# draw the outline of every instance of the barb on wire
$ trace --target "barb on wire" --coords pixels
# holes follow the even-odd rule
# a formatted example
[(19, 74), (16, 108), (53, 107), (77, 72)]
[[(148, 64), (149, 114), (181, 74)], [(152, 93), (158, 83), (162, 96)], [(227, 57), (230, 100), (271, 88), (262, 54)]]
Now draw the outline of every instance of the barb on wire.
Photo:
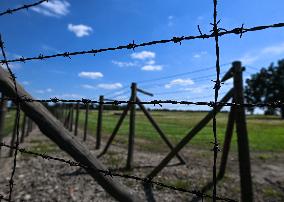
[[(9, 73), (13, 82), (16, 95), (16, 100), (15, 98), (14, 102), (16, 106), (16, 149), (14, 153), (13, 167), (9, 182), (9, 202), (10, 200), (11, 202), (14, 183), (14, 181), (13, 180), (16, 169), (17, 159), (17, 155), (18, 151), (17, 149), (19, 145), (19, 132), (20, 114), (20, 98), (18, 95), (18, 91), (17, 86), (16, 77), (9, 66), (9, 63), (6, 61), (5, 63)], [(0, 46), (2, 53), (4, 59), (6, 60), (6, 54), (4, 48), (4, 43), (2, 39), (2, 35), (0, 33)]]
[[(19, 102), (29, 102), (50, 103), (79, 103), (88, 104), (86, 103), (93, 104), (99, 104), (101, 103), (105, 105), (112, 105), (133, 104), (140, 104), (155, 105), (164, 104), (183, 105), (187, 105), (212, 106), (212, 101), (194, 101), (196, 102), (184, 100), (179, 101), (175, 100), (157, 100), (143, 101), (137, 102), (139, 101), (121, 100), (107, 99), (106, 98), (104, 102), (101, 102), (97, 100), (92, 100), (81, 98), (83, 99), (73, 99), (69, 100), (65, 99), (54, 98), (39, 100), (41, 99), (21, 98)], [(216, 102), (216, 105), (227, 106), (231, 106), (252, 107), (263, 107), (280, 108), (284, 106), (284, 103), (280, 101), (277, 101), (273, 102), (269, 102), (251, 103), (221, 102)], [(2, 100), (13, 101), (16, 99), (9, 98), (5, 98)]]
[(20, 11), (18, 10), (28, 9), (28, 8), (36, 6), (44, 2), (48, 2), (48, 0), (41, 0), (39, 1), (31, 4), (27, 4), (17, 8), (13, 9), (7, 9), (7, 10), (0, 13), (0, 17), (1, 16), (8, 14), (13, 14), (15, 12)]
[(86, 50), (73, 52), (69, 52), (59, 53), (51, 55), (47, 55), (39, 54), (39, 56), (29, 57), (24, 57), (8, 60), (1, 60), (2, 65), (3, 64), (7, 62), (22, 62), (34, 60), (40, 60), (53, 58), (58, 57), (67, 57), (71, 58), (71, 56), (87, 54), (96, 54), (109, 51), (113, 51), (125, 49), (133, 49), (138, 47), (142, 47), (160, 44), (171, 43), (169, 42), (178, 43), (182, 44), (181, 43), (181, 42), (187, 40), (202, 39), (215, 38), (215, 34), (217, 34), (219, 37), (224, 35), (233, 34), (237, 34), (241, 36), (245, 33), (248, 32), (258, 31), (271, 28), (277, 28), (284, 27), (284, 23), (278, 23), (276, 24), (266, 25), (253, 27), (251, 28), (244, 28), (244, 24), (240, 27), (229, 30), (224, 29), (220, 28), (217, 33), (214, 32), (214, 31), (210, 34), (203, 34), (194, 36), (194, 35), (185, 36), (177, 37), (173, 37), (170, 39), (158, 40), (136, 44), (135, 45), (134, 41), (131, 43), (126, 45), (122, 45), (115, 47), (96, 49)]
[[(172, 190), (191, 194), (200, 197), (208, 198), (212, 198), (212, 196), (207, 194), (205, 194), (197, 190), (190, 190), (173, 186), (174, 185), (168, 185), (161, 182), (156, 181), (152, 181), (152, 179), (146, 178), (144, 178), (137, 176), (112, 172), (111, 170), (105, 170), (97, 169), (97, 171), (103, 173), (108, 176), (113, 177), (117, 177), (135, 180), (141, 182), (166, 188)], [(85, 165), (75, 161), (68, 160), (61, 158), (50, 156), (46, 154), (43, 154), (27, 150), (24, 148), (18, 148), (14, 146), (8, 145), (3, 142), (1, 144), (0, 142), (0, 147), (3, 147), (17, 149), (19, 152), (35, 156), (36, 157), (40, 157), (47, 160), (52, 160), (67, 164), (70, 166), (74, 166), (79, 167), (86, 169), (90, 168), (89, 167)], [(216, 199), (226, 201), (235, 202), (235, 200), (227, 198), (217, 196)]]

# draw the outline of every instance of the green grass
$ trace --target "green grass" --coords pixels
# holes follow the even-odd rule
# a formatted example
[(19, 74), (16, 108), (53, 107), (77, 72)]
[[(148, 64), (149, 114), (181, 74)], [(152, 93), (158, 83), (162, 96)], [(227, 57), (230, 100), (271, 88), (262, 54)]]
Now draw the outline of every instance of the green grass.
[[(253, 115), (255, 116), (247, 116), (247, 125), (251, 150), (256, 151), (284, 151), (284, 120), (274, 116)], [(182, 139), (207, 113), (203, 112), (158, 112), (156, 111), (151, 113), (156, 121), (172, 142), (176, 143)], [(164, 145), (158, 134), (141, 111), (136, 111), (136, 133), (137, 141), (142, 140), (150, 141), (153, 143), (148, 147), (156, 147), (159, 145), (166, 149), (168, 148)], [(207, 149), (213, 146), (209, 143), (213, 140), (212, 127), (212, 121), (204, 127), (192, 140), (188, 146)], [(113, 130), (120, 116), (121, 111), (104, 111), (103, 118), (103, 136), (108, 137)], [(228, 115), (227, 113), (221, 113), (217, 115), (217, 130), (219, 141), (223, 142), (225, 133)], [(96, 132), (97, 118), (97, 111), (90, 111), (88, 127), (90, 133), (95, 134)], [(123, 140), (127, 140), (129, 121), (129, 116), (127, 116), (124, 121), (122, 126), (119, 131), (117, 139)], [(234, 134), (232, 144), (232, 149), (237, 150), (237, 143), (236, 134)], [(82, 126), (84, 122), (84, 111), (81, 110), (79, 122)]]
[[(4, 131), (3, 130), (4, 134), (4, 137), (12, 133), (13, 131), (15, 121), (15, 117), (16, 111), (14, 110), (9, 110), (6, 114), (5, 118)], [(21, 115), (20, 124), (20, 130), (21, 128), (22, 121), (23, 119), (23, 115), (22, 117)], [(22, 113), (20, 114), (22, 115)]]

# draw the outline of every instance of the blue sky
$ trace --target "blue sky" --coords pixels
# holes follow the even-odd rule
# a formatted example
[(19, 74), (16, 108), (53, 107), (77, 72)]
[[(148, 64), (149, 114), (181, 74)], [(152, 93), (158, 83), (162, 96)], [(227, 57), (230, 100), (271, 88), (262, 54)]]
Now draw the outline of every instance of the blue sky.
[[(49, 2), (35, 8), (0, 17), (1, 27), (0, 31), (5, 42), (6, 50), (10, 59), (22, 56), (36, 56), (40, 53), (46, 55), (59, 52), (95, 49), (127, 44), (133, 40), (137, 43), (162, 39), (168, 39), (174, 36), (198, 35), (197, 24), (205, 34), (211, 30), (213, 0), (190, 1), (182, 0), (169, 1), (161, 0), (106, 0), (102, 1), (92, 0), (79, 1), (71, 0), (49, 0)], [(34, 61), (23, 63), (13, 63), (12, 66), (18, 79), (35, 98), (47, 98), (54, 97), (78, 99), (85, 98), (97, 99), (99, 95), (107, 95), (108, 98), (125, 99), (129, 96), (129, 89), (130, 83), (135, 81), (142, 88), (156, 94), (154, 98), (141, 95), (142, 100), (159, 99), (166, 99), (202, 101), (208, 101), (213, 100), (214, 93), (212, 89), (215, 72), (215, 57), (214, 40), (183, 41), (181, 45), (172, 43), (142, 48), (102, 53), (95, 56), (89, 55), (75, 56), (71, 59), (65, 58), (57, 58), (41, 61)], [(241, 40), (237, 35), (223, 36), (220, 40), (221, 73), (226, 71), (230, 67), (230, 63), (235, 60), (241, 60), (247, 68), (244, 77), (248, 76), (262, 67), (283, 58), (284, 52), (284, 28), (244, 34)], [(220, 27), (228, 29), (240, 27), (243, 22), (246, 27), (284, 22), (283, 12), (284, 6), (283, 0), (275, 0), (267, 1), (253, 0), (247, 1), (243, 0), (227, 1), (219, 1), (218, 14), (221, 20)], [(1, 11), (35, 1), (1, 1), (0, 5)], [(222, 95), (230, 88), (230, 82), (221, 89)], [(185, 72), (192, 72), (202, 70), (191, 74)], [(168, 79), (159, 79), (170, 76)], [(157, 82), (152, 80), (158, 78)], [(171, 108), (176, 106), (166, 106)]]

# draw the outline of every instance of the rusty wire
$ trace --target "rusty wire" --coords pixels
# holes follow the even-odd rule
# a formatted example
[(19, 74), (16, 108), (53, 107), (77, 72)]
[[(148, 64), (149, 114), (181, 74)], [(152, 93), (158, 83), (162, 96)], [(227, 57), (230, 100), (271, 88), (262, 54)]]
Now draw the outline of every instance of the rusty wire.
[[(17, 95), (15, 100), (14, 101), (14, 102), (16, 106), (16, 145), (16, 149), (14, 153), (13, 167), (12, 170), (9, 182), (9, 199), (7, 199), (11, 202), (14, 183), (13, 179), (15, 174), (17, 161), (17, 155), (18, 151), (17, 149), (19, 145), (19, 133), (20, 115), (20, 98), (18, 94), (17, 84), (16, 79), (16, 77), (12, 71), (10, 67), (8, 62), (7, 61), (5, 63), (11, 78), (13, 82), (16, 95)], [(2, 35), (0, 33), (0, 46), (3, 57), (6, 60), (6, 55), (4, 47), (4, 43), (2, 39)]]
[(36, 6), (43, 3), (44, 2), (48, 2), (48, 0), (40, 0), (40, 1), (30, 4), (28, 4), (21, 6), (17, 8), (12, 9), (8, 9), (2, 12), (0, 12), (0, 16), (2, 16), (8, 14), (13, 14), (13, 13), (24, 9), (28, 9), (28, 8)]
[[(51, 55), (47, 55), (39, 54), (38, 56), (30, 57), (24, 57), (8, 60), (0, 60), (1, 63), (3, 64), (7, 62), (11, 63), (12, 62), (24, 62), (34, 60), (41, 60), (59, 57), (66, 57), (71, 59), (71, 56), (88, 54), (92, 54), (96, 55), (96, 54), (109, 51), (113, 51), (125, 49), (130, 49), (134, 50), (135, 48), (148, 46), (160, 44), (171, 43), (169, 42), (177, 43), (181, 44), (182, 41), (198, 39), (202, 39), (215, 38), (215, 34), (214, 30), (211, 34), (203, 34), (192, 36), (185, 36), (173, 37), (170, 39), (158, 40), (137, 44), (133, 42), (126, 45), (122, 45), (115, 47), (104, 48), (98, 49), (84, 50), (82, 51), (68, 52), (59, 53)], [(224, 29), (218, 30), (218, 34), (219, 37), (224, 35), (231, 34), (237, 34), (241, 36), (239, 37), (242, 37), (244, 33), (249, 32), (258, 31), (271, 28), (275, 28), (284, 27), (284, 23), (279, 23), (275, 24), (267, 25), (253, 27), (251, 28), (244, 28), (244, 25), (241, 26), (233, 29), (229, 30)]]

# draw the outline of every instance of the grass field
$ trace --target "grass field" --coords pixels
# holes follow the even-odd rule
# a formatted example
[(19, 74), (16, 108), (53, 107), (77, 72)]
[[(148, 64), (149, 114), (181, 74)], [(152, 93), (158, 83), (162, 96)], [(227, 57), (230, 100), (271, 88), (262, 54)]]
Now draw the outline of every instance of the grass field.
[[(280, 151), (284, 151), (284, 120), (282, 120), (278, 117), (274, 116), (252, 115), (254, 116), (247, 116), (247, 124), (251, 151), (270, 151), (275, 152)], [(173, 143), (176, 143), (184, 137), (190, 129), (194, 127), (207, 113), (203, 112), (163, 112), (153, 111), (151, 113), (154, 118), (161, 128), (163, 130)], [(136, 111), (136, 137), (140, 140), (148, 140), (152, 142), (151, 147), (158, 147), (156, 146), (164, 147), (164, 145), (158, 134), (141, 111)], [(212, 122), (210, 122), (195, 136), (188, 146), (208, 149), (208, 147), (212, 147), (211, 143), (213, 141)], [(104, 111), (103, 118), (103, 134), (104, 138), (108, 138), (119, 118), (121, 111)], [(221, 143), (223, 142), (228, 117), (228, 113), (221, 113), (217, 115), (217, 127), (218, 137)], [(120, 129), (116, 139), (123, 141), (127, 141), (128, 128), (129, 124), (129, 116), (127, 116), (124, 121), (122, 126)], [(96, 133), (97, 115), (97, 111), (90, 111), (88, 127), (90, 133), (94, 135)], [(232, 149), (236, 150), (237, 146), (236, 141), (236, 134), (233, 135)], [(84, 111), (81, 111), (80, 116), (80, 124), (83, 125), (84, 119)], [(147, 147), (148, 145), (143, 145)]]
[[(278, 117), (274, 116), (252, 115), (254, 116), (247, 116), (247, 123), (251, 151), (270, 151), (275, 152), (280, 151), (284, 151), (284, 120), (282, 120)], [(194, 127), (207, 113), (203, 112), (165, 112), (153, 111), (151, 114), (162, 129), (173, 143), (176, 143), (184, 137), (190, 129)], [(144, 140), (154, 144), (144, 144), (143, 147), (150, 149), (168, 149), (163, 143), (158, 134), (141, 111), (136, 111), (136, 138), (141, 141), (137, 141), (138, 144)], [(188, 146), (207, 149), (213, 146), (209, 143), (213, 141), (212, 122), (210, 122), (194, 137)], [(106, 111), (105, 109), (103, 116), (103, 138), (108, 138), (115, 126), (120, 116), (121, 111)], [(221, 113), (217, 115), (217, 129), (219, 141), (221, 142), (221, 147), (223, 141), (228, 117), (228, 113)], [(127, 116), (115, 139), (123, 142), (127, 142), (128, 129), (129, 123), (129, 116)], [(96, 135), (97, 117), (97, 111), (90, 111), (88, 127), (89, 131), (92, 135)], [(11, 133), (14, 123), (15, 111), (11, 111), (6, 115), (5, 134)], [(79, 122), (82, 128), (84, 121), (84, 109), (80, 113), (80, 117)], [(236, 142), (236, 134), (233, 135), (232, 150), (236, 150), (237, 147)]]

